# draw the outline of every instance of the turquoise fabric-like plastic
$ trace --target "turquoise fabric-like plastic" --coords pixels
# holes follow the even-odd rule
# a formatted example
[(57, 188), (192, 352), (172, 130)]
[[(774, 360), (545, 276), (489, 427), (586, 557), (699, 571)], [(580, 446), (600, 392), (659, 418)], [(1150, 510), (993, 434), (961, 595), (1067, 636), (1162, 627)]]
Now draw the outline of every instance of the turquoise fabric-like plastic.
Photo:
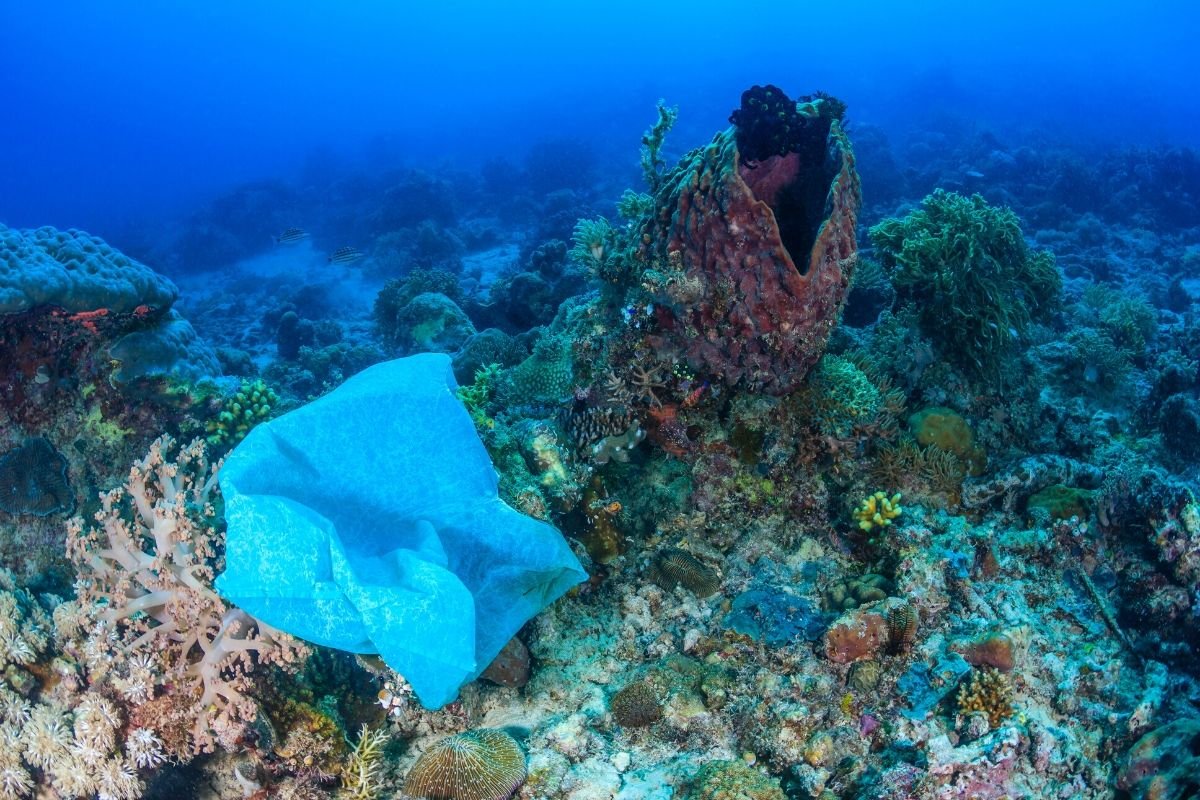
[(497, 496), (497, 475), (466, 411), (457, 399), (450, 359), (443, 354), (424, 354), (376, 365), (355, 376), (328, 395), (254, 429), (229, 456), (219, 474), (227, 524), (225, 572), (215, 582), (223, 597), (268, 624), (310, 642), (359, 653), (376, 653), (410, 683), (422, 704), (433, 709), (453, 700), (462, 684), (478, 676), (526, 621), (587, 576), (556, 528), (515, 511)]

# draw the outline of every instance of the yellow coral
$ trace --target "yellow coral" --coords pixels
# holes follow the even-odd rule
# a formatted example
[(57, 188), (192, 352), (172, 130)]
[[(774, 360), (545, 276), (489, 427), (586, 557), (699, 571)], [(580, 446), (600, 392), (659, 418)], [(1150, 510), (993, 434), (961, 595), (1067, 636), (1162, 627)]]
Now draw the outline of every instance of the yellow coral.
[(891, 525), (893, 520), (901, 515), (903, 510), (900, 505), (901, 493), (896, 493), (889, 498), (883, 491), (879, 491), (867, 497), (853, 513), (854, 518), (862, 530), (869, 531), (877, 527), (886, 527)]

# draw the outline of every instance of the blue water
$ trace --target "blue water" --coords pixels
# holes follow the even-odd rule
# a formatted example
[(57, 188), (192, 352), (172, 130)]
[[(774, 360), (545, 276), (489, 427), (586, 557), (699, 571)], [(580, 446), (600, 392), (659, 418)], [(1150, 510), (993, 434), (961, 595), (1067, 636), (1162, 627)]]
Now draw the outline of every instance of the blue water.
[(1036, 128), (1053, 130), (1066, 141), (1200, 145), (1200, 87), (1187, 76), (1200, 73), (1194, 38), (1200, 15), (1192, 2), (1159, 2), (1151, 13), (1138, 3), (953, 2), (816, 4), (752, 2), (473, 3), (305, 2), (80, 2), (0, 5), (0, 219), (12, 226), (75, 226), (111, 237), (188, 213), (242, 181), (299, 176), (306, 165), (349, 162), (378, 170), (397, 163), (471, 168), (498, 154), (519, 158), (539, 139), (567, 136), (586, 140), (604, 157), (633, 167), (637, 142), (660, 96), (684, 110), (674, 141), (679, 149), (707, 139), (723, 122), (746, 85), (772, 82), (797, 95), (820, 88), (848, 101), (851, 122), (880, 124), (892, 137), (932, 119), (954, 118), (1004, 134)]

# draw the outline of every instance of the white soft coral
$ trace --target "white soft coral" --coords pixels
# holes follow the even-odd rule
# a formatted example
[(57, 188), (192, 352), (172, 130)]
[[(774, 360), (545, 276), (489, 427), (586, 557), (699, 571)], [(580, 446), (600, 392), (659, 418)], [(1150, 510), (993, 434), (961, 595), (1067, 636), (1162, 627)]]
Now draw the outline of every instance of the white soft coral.
[[(196, 752), (214, 749), (217, 743), (231, 744), (257, 713), (257, 705), (246, 695), (254, 663), (297, 664), (304, 650), (297, 641), (224, 602), (211, 586), (220, 562), (221, 535), (214, 527), (218, 464), (210, 464), (202, 440), (178, 449), (168, 435), (155, 440), (148, 455), (133, 466), (126, 485), (101, 495), (101, 510), (95, 514), (96, 525), (86, 529), (78, 517), (69, 525), (68, 550), (80, 573), (77, 589), (79, 608), (95, 619), (84, 650), (95, 680), (99, 659), (112, 659), (106, 671), (120, 689), (152, 677), (162, 689), (194, 698), (195, 721), (191, 744)], [(155, 668), (147, 668), (147, 654), (154, 656)]]

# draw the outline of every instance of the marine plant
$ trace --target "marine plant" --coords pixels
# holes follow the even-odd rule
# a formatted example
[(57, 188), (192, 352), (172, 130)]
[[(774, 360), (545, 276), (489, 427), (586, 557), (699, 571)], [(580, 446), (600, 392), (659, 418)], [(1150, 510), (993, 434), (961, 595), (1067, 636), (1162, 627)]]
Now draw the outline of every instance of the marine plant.
[(665, 138), (678, 119), (678, 106), (666, 106), (664, 99), (657, 102), (657, 121), (642, 135), (641, 164), (647, 185), (654, 191), (658, 188), (665, 165), (661, 152)]
[(404, 782), (404, 792), (410, 796), (427, 800), (507, 800), (526, 778), (525, 755), (514, 738), (503, 730), (489, 729), (475, 729), (441, 739), (424, 752), (410, 770)]
[(1051, 252), (1031, 250), (1023, 237), (1018, 218), (1010, 208), (990, 206), (980, 195), (966, 196), (938, 189), (922, 201), (921, 206), (903, 218), (888, 218), (868, 231), (877, 259), (889, 271), (900, 302), (916, 306), (920, 330), (937, 344), (943, 356), (975, 375), (989, 378), (995, 375), (1015, 344), (1028, 334), (1033, 323), (1044, 318), (1057, 306), (1063, 283)]

